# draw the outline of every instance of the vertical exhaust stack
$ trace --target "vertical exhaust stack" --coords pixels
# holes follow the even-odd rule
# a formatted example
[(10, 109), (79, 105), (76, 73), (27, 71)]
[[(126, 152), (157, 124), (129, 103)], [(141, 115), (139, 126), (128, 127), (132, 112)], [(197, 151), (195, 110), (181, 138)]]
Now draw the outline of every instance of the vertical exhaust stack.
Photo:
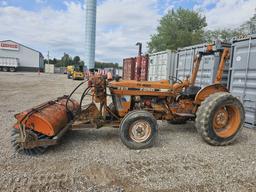
[(87, 69), (91, 69), (95, 68), (95, 50), (96, 32), (96, 16), (97, 0), (85, 0), (86, 4), (86, 15), (85, 42), (85, 65), (89, 68)]
[(137, 46), (139, 47), (138, 54), (137, 58), (136, 56), (136, 60), (135, 75), (135, 80), (140, 81), (141, 79), (141, 70), (142, 54), (142, 43), (138, 42), (137, 41), (136, 46)]
[(136, 46), (139, 46), (138, 55), (139, 56), (143, 55), (142, 54), (142, 43), (138, 42), (137, 41)]

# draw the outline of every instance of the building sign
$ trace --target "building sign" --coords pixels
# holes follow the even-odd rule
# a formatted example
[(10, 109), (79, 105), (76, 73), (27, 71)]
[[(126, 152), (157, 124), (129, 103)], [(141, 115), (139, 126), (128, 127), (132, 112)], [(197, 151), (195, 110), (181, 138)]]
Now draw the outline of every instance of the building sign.
[(15, 43), (11, 42), (0, 42), (0, 49), (11, 50), (13, 50), (18, 51), (19, 49), (19, 45)]

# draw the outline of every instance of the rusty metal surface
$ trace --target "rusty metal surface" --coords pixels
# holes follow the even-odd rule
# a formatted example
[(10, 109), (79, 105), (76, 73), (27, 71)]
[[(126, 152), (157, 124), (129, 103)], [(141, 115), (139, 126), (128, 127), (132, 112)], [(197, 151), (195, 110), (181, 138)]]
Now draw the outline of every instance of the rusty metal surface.
[(30, 141), (22, 143), (21, 144), (22, 147), (26, 149), (32, 149), (36, 147), (43, 146), (50, 146), (55, 145), (59, 142), (57, 140), (49, 139), (43, 139), (45, 140)]
[(203, 101), (211, 94), (219, 92), (228, 92), (227, 88), (220, 84), (212, 84), (214, 85), (210, 85), (205, 87), (198, 92), (194, 100), (196, 101), (193, 101), (197, 104), (199, 104)]
[(72, 125), (72, 121), (68, 123), (55, 137), (51, 138), (49, 137), (44, 139), (40, 139), (40, 137), (36, 134), (30, 130), (27, 129), (25, 132), (25, 136), (24, 139), (21, 137), (17, 138), (17, 142), (22, 148), (29, 149), (33, 149), (37, 147), (44, 146), (50, 146), (58, 144), (59, 141), (66, 132), (71, 126)]
[(137, 56), (136, 58), (135, 73), (135, 79), (136, 81), (140, 81), (141, 79), (141, 68), (142, 56)]
[(134, 80), (135, 78), (135, 69), (136, 59), (134, 58), (125, 58), (127, 59), (123, 59), (123, 79), (126, 80)]
[(131, 139), (139, 143), (141, 143), (145, 142), (149, 138), (152, 133), (151, 127), (149, 123), (147, 121), (141, 120), (137, 120), (139, 121), (136, 121), (130, 126), (129, 131), (129, 135)]
[(85, 106), (84, 109), (81, 110), (80, 114), (76, 116), (72, 125), (73, 128), (81, 126), (81, 125), (90, 124), (94, 127), (98, 127), (102, 126), (101, 114), (99, 110), (95, 104), (96, 103), (90, 103), (90, 104)]
[[(66, 105), (67, 97), (63, 97), (56, 100), (45, 103), (37, 107), (27, 110), (16, 115), (15, 116), (15, 117), (18, 121), (16, 125), (15, 124), (15, 128), (18, 128), (20, 123), (25, 124), (26, 129), (28, 128), (48, 136), (54, 136), (62, 129), (66, 126), (69, 121), (69, 118), (66, 109)], [(71, 102), (68, 102), (68, 106), (69, 110), (73, 111), (77, 111), (79, 107), (79, 103), (75, 100), (71, 100)]]
[(149, 62), (149, 58), (147, 54), (146, 56), (142, 56), (141, 66), (141, 70), (140, 79), (142, 81), (147, 81), (148, 79), (148, 72)]

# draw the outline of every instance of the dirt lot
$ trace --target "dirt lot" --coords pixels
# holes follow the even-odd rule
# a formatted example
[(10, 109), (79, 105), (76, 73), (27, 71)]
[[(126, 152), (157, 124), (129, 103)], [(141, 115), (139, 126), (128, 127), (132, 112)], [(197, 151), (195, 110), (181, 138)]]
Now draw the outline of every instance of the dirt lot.
[(230, 146), (222, 147), (213, 147), (203, 142), (197, 133), (192, 123), (179, 126), (171, 126), (164, 122), (160, 124), (159, 135), (156, 145), (150, 149), (138, 151), (130, 150), (123, 145), (119, 138), (118, 129), (110, 128), (96, 130), (92, 129), (69, 132), (63, 139), (60, 145), (52, 147), (42, 156), (32, 157), (16, 154), (11, 146), (11, 128), (14, 121), (13, 115), (21, 111), (43, 102), (69, 93), (79, 82), (66, 79), (65, 75), (55, 75), (31, 73), (6, 73), (0, 72), (0, 131), (1, 135), (0, 146), (0, 191), (7, 191), (132, 191), (215, 191), (256, 191), (256, 130), (244, 129), (237, 142)]

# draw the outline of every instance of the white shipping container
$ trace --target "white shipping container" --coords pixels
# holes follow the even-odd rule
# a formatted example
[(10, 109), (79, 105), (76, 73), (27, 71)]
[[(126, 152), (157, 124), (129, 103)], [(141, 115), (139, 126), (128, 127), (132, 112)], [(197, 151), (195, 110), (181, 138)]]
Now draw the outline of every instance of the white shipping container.
[(168, 51), (164, 51), (155, 53), (149, 55), (149, 67), (148, 80), (151, 81), (155, 81), (172, 79), (173, 75), (174, 77), (175, 61), (175, 52), (170, 51), (172, 50), (166, 50)]
[(66, 67), (54, 67), (54, 73), (57, 74), (64, 74), (66, 70)]
[[(184, 80), (188, 75), (190, 76), (192, 75), (193, 65), (194, 58), (196, 54), (201, 51), (205, 51), (207, 48), (207, 44), (198, 44), (196, 45), (190, 46), (180, 49), (178, 49), (176, 57), (175, 72), (175, 76), (181, 80)], [(218, 65), (220, 61), (219, 53), (215, 55), (211, 55), (205, 56), (204, 55), (201, 61), (200, 66), (195, 83), (197, 86), (204, 87), (213, 83), (217, 73)], [(229, 63), (231, 62), (226, 62), (222, 80), (222, 85), (227, 86), (228, 77)]]
[(123, 73), (123, 69), (116, 69), (116, 75), (121, 76), (122, 78)]
[(256, 128), (256, 36), (253, 36), (246, 39), (235, 40), (232, 45), (232, 56), (230, 72), (229, 84), (230, 92), (241, 100), (245, 109), (245, 126), (251, 128)]
[(49, 73), (53, 74), (54, 72), (54, 65), (52, 64), (45, 64), (45, 73)]

